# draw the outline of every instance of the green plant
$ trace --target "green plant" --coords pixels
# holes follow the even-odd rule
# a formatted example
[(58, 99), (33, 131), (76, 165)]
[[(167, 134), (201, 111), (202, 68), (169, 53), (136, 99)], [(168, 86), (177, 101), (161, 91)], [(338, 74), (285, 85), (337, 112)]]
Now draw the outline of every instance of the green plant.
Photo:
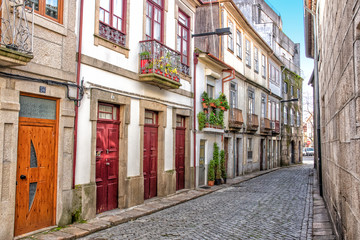
[(220, 127), (224, 127), (224, 111), (222, 110), (218, 111), (217, 112), (217, 125), (222, 126)]
[(217, 120), (216, 113), (215, 112), (211, 112), (210, 115), (209, 119), (209, 123), (212, 125), (216, 125), (217, 124)]
[(203, 103), (209, 104), (209, 100), (210, 100), (208, 96), (207, 92), (204, 91), (201, 96), (201, 99)]
[(150, 52), (148, 51), (143, 51), (145, 52), (141, 52), (140, 55), (141, 56), (150, 56)]
[(215, 179), (215, 164), (213, 159), (212, 159), (209, 164), (208, 169), (208, 181), (214, 181)]
[(215, 142), (213, 146), (213, 159), (215, 162), (215, 168), (218, 168), (219, 164), (219, 148), (216, 142)]
[(199, 130), (202, 130), (205, 126), (206, 121), (207, 123), (207, 118), (205, 113), (203, 112), (199, 112), (197, 116), (198, 118)]
[(221, 107), (220, 106), (220, 102), (219, 98), (215, 99), (214, 98), (214, 102), (217, 108)]
[(225, 162), (225, 152), (226, 151), (222, 150), (220, 152), (220, 157), (221, 173), (221, 177), (224, 179), (228, 178), (227, 177)]
[(220, 102), (220, 106), (225, 107), (223, 108), (228, 109), (230, 108), (225, 94), (224, 93), (220, 93), (219, 98), (218, 98)]

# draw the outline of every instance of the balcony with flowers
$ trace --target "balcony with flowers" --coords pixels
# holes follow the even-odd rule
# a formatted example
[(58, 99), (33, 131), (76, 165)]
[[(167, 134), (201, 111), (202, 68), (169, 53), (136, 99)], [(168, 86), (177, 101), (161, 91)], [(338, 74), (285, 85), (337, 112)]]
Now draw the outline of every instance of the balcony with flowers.
[(181, 68), (180, 59), (179, 53), (169, 48), (163, 44), (155, 40), (140, 41), (140, 73), (139, 77), (140, 81), (146, 82), (146, 83), (157, 86), (163, 89), (177, 89), (181, 86), (180, 81), (180, 77), (178, 72)]
[(197, 116), (198, 118), (199, 130), (202, 131), (207, 131), (213, 129), (218, 129), (222, 131), (223, 131), (224, 127), (224, 111), (226, 111), (229, 109), (229, 105), (225, 95), (222, 92), (217, 99), (209, 98), (207, 93), (205, 91), (201, 96), (201, 101), (203, 109), (203, 111), (199, 112)]

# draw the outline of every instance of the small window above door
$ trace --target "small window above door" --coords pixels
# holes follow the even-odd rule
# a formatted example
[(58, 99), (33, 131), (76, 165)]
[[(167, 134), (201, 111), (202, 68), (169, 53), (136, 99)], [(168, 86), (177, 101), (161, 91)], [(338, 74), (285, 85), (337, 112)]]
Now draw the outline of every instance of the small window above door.
[(98, 119), (105, 120), (111, 120), (115, 121), (118, 120), (118, 110), (116, 106), (104, 104), (99, 104), (98, 115)]

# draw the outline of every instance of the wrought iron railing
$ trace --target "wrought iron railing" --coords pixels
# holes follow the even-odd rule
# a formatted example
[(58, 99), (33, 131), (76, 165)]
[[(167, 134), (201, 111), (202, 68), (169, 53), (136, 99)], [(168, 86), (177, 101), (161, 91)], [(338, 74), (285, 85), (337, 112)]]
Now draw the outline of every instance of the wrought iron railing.
[[(33, 42), (34, 20), (34, 2), (30, 0), (2, 0), (0, 5), (1, 21), (1, 26), (0, 45), (13, 50), (28, 54), (32, 54), (33, 50)], [(32, 23), (30, 28), (27, 18), (28, 13), (32, 15)]]
[(179, 76), (179, 72), (181, 68), (180, 58), (180, 54), (176, 51), (173, 50), (161, 43), (155, 40), (140, 41), (140, 74), (145, 74), (154, 73), (175, 81), (179, 82), (180, 78)]
[(121, 32), (118, 30), (102, 22), (99, 22), (99, 35), (104, 38), (112, 42), (125, 47), (126, 45), (126, 35)]
[(258, 117), (256, 114), (247, 114), (247, 129), (250, 130), (257, 130), (259, 126), (259, 122)]
[(182, 63), (181, 64), (180, 72), (188, 76), (190, 76), (190, 67)]
[(238, 127), (241, 128), (243, 121), (242, 110), (235, 108), (231, 108), (229, 112), (229, 127), (234, 127), (234, 128)]

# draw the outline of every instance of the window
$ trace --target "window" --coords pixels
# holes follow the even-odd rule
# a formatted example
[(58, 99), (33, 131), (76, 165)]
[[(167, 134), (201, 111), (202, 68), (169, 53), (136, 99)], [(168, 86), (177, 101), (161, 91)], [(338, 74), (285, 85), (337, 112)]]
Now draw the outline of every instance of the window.
[(209, 98), (214, 98), (214, 86), (213, 86), (209, 84), (207, 84), (207, 93)]
[(280, 85), (280, 73), (278, 69), (275, 69), (275, 81), (277, 85)]
[(178, 25), (177, 42), (177, 50), (180, 52), (181, 56), (181, 63), (187, 66), (189, 66), (189, 46), (190, 26), (190, 20), (189, 16), (185, 15), (183, 12), (179, 11)]
[(99, 35), (107, 39), (120, 45), (125, 46), (125, 28), (126, 24), (125, 22), (126, 0), (100, 0), (99, 19), (100, 22), (99, 27)]
[(279, 116), (280, 114), (279, 109), (280, 111), (279, 104), (280, 103), (276, 103), (276, 115), (274, 116), (276, 116), (275, 120), (278, 121), (279, 121)]
[(266, 59), (265, 55), (262, 55), (262, 77), (265, 78), (266, 78)]
[(301, 126), (300, 125), (300, 112), (297, 112), (297, 127)]
[(275, 102), (272, 102), (272, 114), (271, 119), (274, 120), (276, 119), (276, 106)]
[(157, 124), (157, 113), (155, 112), (146, 110), (145, 113), (145, 124), (149, 124), (153, 125)]
[(294, 109), (290, 109), (290, 120), (291, 126), (294, 126)]
[(237, 31), (236, 45), (237, 49), (236, 52), (237, 50), (237, 56), (242, 59), (242, 36), (240, 31), (238, 30)]
[(252, 160), (252, 138), (248, 138), (247, 141), (247, 154), (248, 152), (247, 157), (248, 160)]
[(269, 99), (268, 101), (268, 117), (271, 121), (271, 107), (272, 103)]
[(287, 125), (288, 115), (288, 110), (286, 106), (284, 106), (284, 124)]
[(229, 19), (228, 24), (229, 29), (230, 27), (231, 34), (228, 35), (228, 49), (232, 51), (233, 53), (234, 49), (234, 45), (233, 34), (233, 24)]
[(266, 98), (267, 97), (263, 96), (261, 98), (261, 116), (262, 118), (266, 118)]
[(103, 104), (99, 104), (98, 113), (98, 117), (99, 119), (112, 120), (118, 120), (118, 112), (116, 107), (112, 105)]
[(294, 96), (294, 88), (295, 87), (291, 86), (291, 96)]
[(297, 98), (300, 98), (301, 97), (300, 90), (301, 89), (297, 89)]
[(146, 5), (146, 40), (150, 40), (154, 39), (159, 41), (162, 42), (163, 24), (164, 9), (163, 8), (163, 0), (147, 0)]
[(215, 97), (214, 94), (215, 78), (211, 77), (212, 76), (207, 76), (207, 93), (209, 98), (213, 98)]
[(254, 47), (254, 71), (258, 73), (259, 72), (259, 68), (258, 53), (258, 48)]
[(41, 15), (51, 19), (57, 22), (62, 23), (62, 14), (63, 0), (35, 0), (31, 1), (26, 1), (26, 6), (30, 8), (32, 8), (33, 3), (31, 2), (34, 2), (34, 6), (35, 12)]
[(254, 114), (255, 110), (255, 95), (253, 91), (251, 90), (249, 90), (248, 93), (248, 113), (250, 114)]
[(288, 92), (288, 86), (287, 82), (284, 82), (284, 87), (283, 92), (287, 94)]
[(251, 52), (250, 47), (251, 49), (250, 42), (250, 41), (246, 39), (246, 57), (245, 61), (247, 66), (250, 67), (251, 67)]
[(180, 127), (184, 128), (185, 126), (185, 117), (183, 116), (177, 115), (176, 118), (176, 127)]
[(230, 91), (230, 108), (233, 109), (233, 108), (237, 108), (237, 87), (236, 83), (231, 82)]

